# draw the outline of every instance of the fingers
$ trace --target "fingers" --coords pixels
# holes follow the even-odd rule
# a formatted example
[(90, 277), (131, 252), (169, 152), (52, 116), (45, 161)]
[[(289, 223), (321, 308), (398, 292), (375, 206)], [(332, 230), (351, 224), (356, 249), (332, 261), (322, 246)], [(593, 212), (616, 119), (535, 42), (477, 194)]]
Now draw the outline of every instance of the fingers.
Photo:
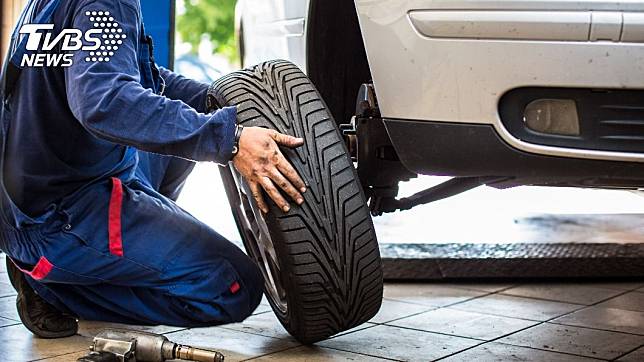
[(277, 168), (297, 189), (301, 192), (306, 192), (306, 185), (297, 172), (290, 163), (284, 156), (280, 154), (280, 158), (277, 164)]
[(270, 178), (264, 176), (260, 178), (259, 182), (271, 198), (284, 212), (288, 212), (290, 210), (290, 206), (274, 185)]
[(250, 190), (260, 209), (266, 214), (270, 210), (262, 194), (262, 188), (284, 213), (290, 211), (290, 205), (286, 199), (286, 195), (291, 198), (299, 205), (305, 201), (301, 194), (306, 191), (306, 185), (291, 164), (286, 159), (277, 146), (296, 147), (303, 145), (305, 140), (271, 130), (255, 127), (250, 127), (243, 133), (244, 138), (240, 141), (240, 151), (233, 161), (236, 168), (249, 182)]
[(271, 173), (270, 178), (283, 190), (300, 206), (304, 201), (302, 196), (288, 180), (282, 175), (278, 169), (274, 169)]
[(291, 148), (298, 147), (303, 145), (304, 141), (302, 138), (297, 138), (289, 135), (278, 133), (280, 132), (274, 131), (272, 133), (271, 131), (271, 136), (275, 142), (281, 145)]
[(268, 213), (269, 209), (265, 202), (259, 186), (257, 182), (250, 182), (249, 185), (253, 197), (256, 201), (258, 206), (263, 213)]

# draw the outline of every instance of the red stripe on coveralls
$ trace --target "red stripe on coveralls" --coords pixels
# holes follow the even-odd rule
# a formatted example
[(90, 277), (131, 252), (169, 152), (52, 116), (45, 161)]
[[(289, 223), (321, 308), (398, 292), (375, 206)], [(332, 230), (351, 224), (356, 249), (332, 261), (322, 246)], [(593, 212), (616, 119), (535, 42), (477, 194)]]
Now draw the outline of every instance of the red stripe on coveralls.
[(121, 216), (123, 192), (122, 183), (120, 179), (113, 177), (112, 179), (113, 187), (110, 200), (108, 214), (108, 226), (109, 246), (109, 250), (111, 254), (122, 257), (123, 255), (123, 248), (121, 220)]
[(39, 260), (32, 270), (30, 271), (23, 269), (19, 266), (12, 260), (11, 260), (18, 269), (23, 272), (30, 276), (36, 280), (41, 280), (45, 278), (49, 274), (53, 268), (53, 264), (45, 257), (41, 256)]
[(229, 289), (232, 294), (236, 294), (240, 289), (241, 288), (239, 283), (235, 281), (230, 287)]

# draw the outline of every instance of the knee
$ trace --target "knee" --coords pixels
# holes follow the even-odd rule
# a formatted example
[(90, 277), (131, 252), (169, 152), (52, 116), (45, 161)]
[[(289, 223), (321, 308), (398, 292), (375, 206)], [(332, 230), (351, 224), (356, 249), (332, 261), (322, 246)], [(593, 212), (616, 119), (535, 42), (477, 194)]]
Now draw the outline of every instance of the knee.
[(231, 322), (241, 322), (252, 314), (256, 309), (260, 303), (263, 296), (264, 286), (264, 279), (261, 271), (255, 263), (248, 259), (245, 265), (241, 265), (236, 266), (237, 273), (241, 279), (239, 282), (239, 290), (234, 294), (235, 304), (231, 307), (235, 310), (230, 314), (231, 318)]
[(254, 262), (244, 255), (244, 258), (237, 258), (233, 261), (229, 261), (231, 268), (231, 272), (235, 275), (234, 279), (227, 288), (222, 295), (211, 301), (211, 309), (220, 311), (222, 317), (218, 324), (225, 323), (233, 323), (240, 322), (252, 315), (260, 303), (263, 295), (264, 285), (264, 279), (261, 270)]
[[(206, 327), (243, 321), (253, 313), (261, 301), (263, 294), (263, 277), (260, 269), (249, 260), (249, 265), (237, 265), (233, 266), (235, 276), (232, 280), (228, 277), (222, 280), (221, 276), (217, 277), (211, 276), (200, 279), (197, 283), (189, 283), (190, 291), (186, 290), (180, 298), (175, 298), (173, 302), (181, 305), (182, 326), (195, 327)], [(174, 292), (178, 291), (176, 286)]]

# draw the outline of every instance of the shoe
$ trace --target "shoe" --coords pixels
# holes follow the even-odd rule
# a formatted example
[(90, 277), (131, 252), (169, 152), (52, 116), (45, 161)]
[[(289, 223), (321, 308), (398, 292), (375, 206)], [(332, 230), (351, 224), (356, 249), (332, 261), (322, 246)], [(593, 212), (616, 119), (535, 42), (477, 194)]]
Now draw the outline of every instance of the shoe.
[(35, 335), (41, 338), (48, 339), (69, 337), (75, 335), (78, 331), (78, 323), (77, 319), (59, 311), (53, 306), (47, 302), (34, 291), (28, 283), (23, 273), (12, 262), (7, 256), (6, 260), (8, 276), (12, 285), (18, 294), (16, 301), (17, 310), (21, 321), (26, 328)]

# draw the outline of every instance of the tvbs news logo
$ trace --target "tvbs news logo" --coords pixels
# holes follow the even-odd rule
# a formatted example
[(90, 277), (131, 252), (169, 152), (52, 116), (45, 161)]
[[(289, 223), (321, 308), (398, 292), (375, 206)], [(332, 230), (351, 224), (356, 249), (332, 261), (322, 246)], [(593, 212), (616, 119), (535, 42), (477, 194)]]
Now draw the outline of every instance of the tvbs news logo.
[[(63, 29), (55, 38), (53, 34), (54, 24), (26, 24), (22, 26), (19, 32), (27, 36), (26, 51), (21, 60), (21, 67), (68, 67), (73, 65), (74, 52), (81, 51), (88, 52), (84, 62), (109, 62), (111, 58), (123, 43), (126, 36), (119, 24), (108, 11), (88, 11), (84, 13), (93, 24), (92, 28), (84, 32), (77, 29)], [(57, 52), (52, 52), (55, 48)]]

